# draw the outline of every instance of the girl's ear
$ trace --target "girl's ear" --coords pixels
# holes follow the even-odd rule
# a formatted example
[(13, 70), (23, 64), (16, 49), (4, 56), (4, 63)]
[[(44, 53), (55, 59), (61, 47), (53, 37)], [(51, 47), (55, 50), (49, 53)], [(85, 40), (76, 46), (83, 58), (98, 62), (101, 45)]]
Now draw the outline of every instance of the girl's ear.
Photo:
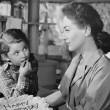
[(6, 61), (7, 61), (11, 60), (6, 56), (8, 55), (2, 54), (1, 55), (2, 59)]
[(85, 29), (85, 35), (86, 37), (90, 35), (91, 33), (91, 27), (90, 26), (86, 26)]

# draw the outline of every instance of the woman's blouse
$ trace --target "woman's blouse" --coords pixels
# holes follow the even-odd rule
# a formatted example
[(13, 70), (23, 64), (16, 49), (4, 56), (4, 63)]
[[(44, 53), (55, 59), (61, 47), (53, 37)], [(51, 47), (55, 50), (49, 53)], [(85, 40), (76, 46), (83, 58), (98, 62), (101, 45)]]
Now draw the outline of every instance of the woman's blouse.
[(37, 75), (38, 67), (38, 63), (33, 54), (30, 54), (30, 60), (32, 69), (32, 73), (29, 76), (25, 77), (20, 77), (18, 82), (19, 72), (19, 67), (12, 64), (13, 63), (7, 62), (3, 65), (0, 68), (0, 93), (2, 93), (5, 98), (9, 98), (13, 96), (15, 97), (23, 94), (27, 94), (36, 96), (38, 91), (38, 79)]
[[(77, 67), (71, 82), (69, 86), (69, 87), (66, 100), (67, 104), (67, 107), (71, 110), (108, 110), (110, 106), (110, 60), (105, 56), (104, 56), (102, 51), (100, 50), (95, 51), (97, 52), (91, 53), (87, 53), (85, 52), (80, 62)], [(62, 82), (59, 89), (61, 90), (62, 94), (64, 93), (64, 89), (62, 87)], [(64, 84), (67, 82), (63, 82)]]

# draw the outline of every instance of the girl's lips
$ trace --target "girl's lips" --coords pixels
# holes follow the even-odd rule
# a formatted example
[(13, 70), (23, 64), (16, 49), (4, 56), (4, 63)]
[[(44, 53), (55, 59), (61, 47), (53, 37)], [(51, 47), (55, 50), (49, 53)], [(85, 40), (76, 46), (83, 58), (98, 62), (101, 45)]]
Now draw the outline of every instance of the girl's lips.
[(25, 62), (27, 60), (23, 60), (20, 62)]
[(25, 62), (27, 59), (27, 58), (23, 60), (20, 62)]

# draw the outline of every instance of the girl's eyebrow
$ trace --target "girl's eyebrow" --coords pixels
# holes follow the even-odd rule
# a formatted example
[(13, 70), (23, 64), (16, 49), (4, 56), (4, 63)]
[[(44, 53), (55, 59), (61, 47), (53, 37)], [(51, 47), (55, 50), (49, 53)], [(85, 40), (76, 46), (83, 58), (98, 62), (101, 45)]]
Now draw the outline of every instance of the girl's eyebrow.
[(17, 50), (15, 50), (11, 53), (14, 54), (19, 51)]
[(18, 52), (18, 50), (14, 50), (14, 52)]

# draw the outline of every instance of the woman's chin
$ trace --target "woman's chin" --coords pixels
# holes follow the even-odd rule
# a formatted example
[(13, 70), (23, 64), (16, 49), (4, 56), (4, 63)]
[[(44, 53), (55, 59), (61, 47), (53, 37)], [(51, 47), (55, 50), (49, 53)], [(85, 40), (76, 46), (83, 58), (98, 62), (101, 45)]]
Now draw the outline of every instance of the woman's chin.
[(69, 46), (69, 51), (72, 52), (74, 51), (74, 49), (70, 47)]

